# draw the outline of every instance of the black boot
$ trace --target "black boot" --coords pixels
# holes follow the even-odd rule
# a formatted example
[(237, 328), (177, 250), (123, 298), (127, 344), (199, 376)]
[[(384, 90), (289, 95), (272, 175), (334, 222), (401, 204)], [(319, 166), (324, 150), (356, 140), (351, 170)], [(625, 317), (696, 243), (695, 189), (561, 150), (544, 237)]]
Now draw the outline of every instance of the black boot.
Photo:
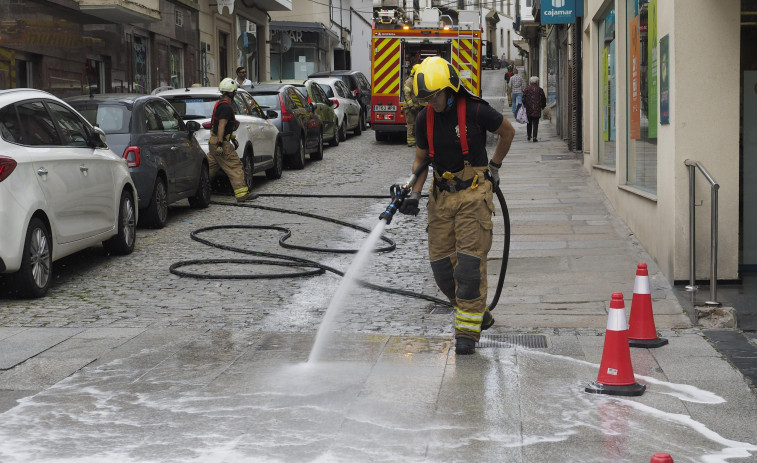
[(456, 337), (456, 355), (469, 355), (475, 353), (475, 343), (477, 342), (470, 338), (464, 337)]
[(489, 329), (493, 325), (495, 321), (493, 317), (489, 311), (487, 310), (484, 314), (481, 326), (481, 331)]

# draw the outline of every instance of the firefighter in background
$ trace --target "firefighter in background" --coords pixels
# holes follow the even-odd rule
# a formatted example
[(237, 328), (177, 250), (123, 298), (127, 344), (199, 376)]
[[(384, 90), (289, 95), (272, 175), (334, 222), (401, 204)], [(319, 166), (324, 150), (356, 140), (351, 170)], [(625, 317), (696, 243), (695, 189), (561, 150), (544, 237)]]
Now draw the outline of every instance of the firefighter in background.
[(211, 123), (211, 133), (208, 141), (209, 147), (208, 157), (209, 165), (209, 173), (211, 181), (221, 168), (225, 172), (231, 184), (237, 202), (243, 202), (250, 199), (254, 199), (259, 196), (250, 192), (246, 183), (242, 164), (236, 150), (238, 143), (233, 133), (237, 129), (239, 124), (235, 118), (234, 111), (231, 103), (238, 88), (237, 83), (231, 78), (224, 78), (219, 85), (221, 96), (214, 108)]
[(412, 147), (416, 146), (415, 133), (415, 122), (418, 114), (423, 107), (415, 95), (414, 89), (413, 88), (414, 76), (420, 64), (415, 64), (411, 69), (409, 77), (405, 80), (403, 89), (404, 97), (403, 107), (406, 120), (407, 130), (407, 146)]
[[(485, 101), (469, 94), (461, 84), (459, 76), (451, 64), (440, 57), (429, 57), (422, 62), (415, 76), (414, 89), (418, 98), (429, 104), (418, 115), (416, 126), (416, 155), (412, 168), (413, 173), (430, 157), (434, 176), (428, 203), (428, 241), (430, 265), (437, 285), (455, 307), (456, 355), (473, 354), (481, 332), (494, 324), (494, 320), (487, 307), (487, 256), (492, 244), (493, 189), (499, 184), (499, 169), (510, 148), (515, 132), (508, 120)], [(400, 209), (402, 213), (416, 215), (422, 188), (428, 174), (428, 169), (421, 172)], [(500, 135), (490, 162), (486, 151), (487, 131)]]

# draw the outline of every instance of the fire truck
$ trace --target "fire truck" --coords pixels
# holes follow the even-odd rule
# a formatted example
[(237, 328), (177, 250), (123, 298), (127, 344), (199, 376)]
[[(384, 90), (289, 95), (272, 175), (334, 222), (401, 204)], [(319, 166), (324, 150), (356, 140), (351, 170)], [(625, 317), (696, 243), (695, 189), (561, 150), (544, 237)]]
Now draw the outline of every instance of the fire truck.
[(458, 72), (463, 86), (473, 95), (480, 96), (482, 60), (480, 11), (476, 10), (457, 10), (455, 19), (436, 8), (421, 9), (416, 20), (410, 21), (400, 9), (379, 9), (374, 12), (374, 21), (372, 29), (372, 72), (371, 122), (377, 141), (384, 141), (394, 133), (406, 135), (406, 121), (402, 106), (404, 99), (403, 85), (413, 66), (429, 56), (440, 56), (450, 62)]

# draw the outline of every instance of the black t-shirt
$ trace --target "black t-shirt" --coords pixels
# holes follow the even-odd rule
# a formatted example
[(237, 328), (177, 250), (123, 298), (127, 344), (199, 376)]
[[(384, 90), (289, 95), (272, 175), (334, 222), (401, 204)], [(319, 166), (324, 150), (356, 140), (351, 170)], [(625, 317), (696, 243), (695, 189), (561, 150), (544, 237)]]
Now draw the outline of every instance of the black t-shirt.
[[(463, 155), (460, 140), (456, 105), (447, 111), (440, 113), (434, 113), (434, 146), (435, 152), (433, 160), (434, 169), (441, 173), (446, 171), (455, 172), (464, 169), (464, 161), (468, 160), (472, 166), (486, 166), (488, 162), (488, 156), (486, 150), (486, 131), (493, 132), (497, 130), (503, 121), (503, 115), (484, 102), (468, 99), (466, 103), (466, 129), (468, 136), (469, 155)], [(426, 107), (419, 112), (415, 125), (416, 135), (416, 143), (419, 148), (427, 150), (429, 146), (427, 136)]]
[(212, 128), (212, 132), (217, 134), (218, 125), (219, 119), (227, 119), (224, 136), (233, 134), (235, 123), (235, 118), (234, 111), (231, 104), (227, 102), (220, 102), (215, 106), (214, 120)]

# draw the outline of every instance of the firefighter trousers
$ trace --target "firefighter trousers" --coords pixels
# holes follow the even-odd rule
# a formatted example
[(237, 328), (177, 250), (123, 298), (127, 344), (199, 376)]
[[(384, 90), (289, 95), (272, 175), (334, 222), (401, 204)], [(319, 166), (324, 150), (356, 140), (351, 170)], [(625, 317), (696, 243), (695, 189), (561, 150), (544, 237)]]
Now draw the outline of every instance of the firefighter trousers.
[(415, 135), (415, 125), (418, 112), (412, 109), (405, 108), (406, 127), (407, 131), (407, 146), (414, 146), (416, 142)]
[(209, 148), (208, 156), (209, 168), (209, 174), (211, 181), (221, 168), (227, 176), (231, 184), (235, 197), (240, 198), (248, 194), (249, 190), (245, 180), (244, 170), (241, 161), (232, 144), (228, 141), (223, 141), (223, 153), (217, 153), (217, 138), (213, 133), (208, 140)]
[(487, 309), (487, 256), (492, 244), (493, 229), (492, 216), (494, 209), (491, 182), (484, 179), (485, 167), (472, 167), (467, 165), (463, 170), (454, 174), (462, 181), (466, 181), (478, 174), (478, 182), (464, 190), (456, 191), (442, 191), (433, 185), (428, 204), (428, 223), (429, 257), (435, 280), (439, 288), (455, 306), (455, 337), (466, 337), (478, 341), (480, 337), (482, 320)]

